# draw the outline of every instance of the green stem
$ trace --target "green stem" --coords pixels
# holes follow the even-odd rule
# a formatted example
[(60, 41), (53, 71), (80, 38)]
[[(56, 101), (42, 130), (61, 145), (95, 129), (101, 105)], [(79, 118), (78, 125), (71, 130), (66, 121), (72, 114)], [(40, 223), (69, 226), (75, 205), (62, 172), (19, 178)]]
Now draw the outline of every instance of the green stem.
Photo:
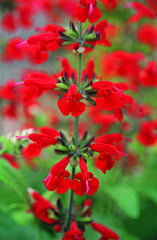
[(74, 140), (76, 148), (77, 148), (78, 144), (79, 136), (78, 128), (79, 122), (79, 117), (75, 117), (74, 124)]
[[(72, 189), (70, 189), (69, 204), (68, 203), (69, 206), (67, 214), (66, 229), (64, 230), (68, 231), (70, 228), (71, 223), (72, 211), (73, 201), (73, 197), (74, 193)], [(74, 179), (75, 172), (75, 168), (72, 168), (71, 180), (72, 179)]]
[[(82, 53), (79, 53), (78, 69), (78, 90), (80, 93), (81, 89), (81, 79), (82, 65)], [(81, 43), (82, 39), (82, 24), (83, 23), (79, 22), (79, 40)]]
[[(82, 91), (81, 90), (81, 81), (82, 65), (82, 53), (79, 53), (78, 60), (78, 92)], [(78, 137), (79, 139), (78, 133), (79, 117), (76, 117), (74, 121), (74, 138), (76, 146), (77, 148), (78, 144)], [(82, 40), (82, 24), (83, 23), (79, 22), (79, 39), (81, 43)]]
[[(74, 194), (72, 189), (70, 189), (69, 201), (68, 206), (67, 219), (66, 217), (65, 231), (68, 231), (70, 228), (72, 215), (73, 207), (73, 196)], [(79, 125), (79, 117), (75, 117), (74, 122), (74, 140), (76, 148), (77, 150), (79, 139), (79, 133), (78, 129)], [(79, 53), (78, 60), (78, 92), (82, 91), (81, 90), (81, 81), (82, 65), (82, 53)], [(82, 24), (83, 23), (79, 22), (79, 40), (81, 43), (82, 39)], [(75, 179), (74, 178), (75, 172), (75, 167), (73, 167), (72, 170), (71, 176), (71, 180)]]

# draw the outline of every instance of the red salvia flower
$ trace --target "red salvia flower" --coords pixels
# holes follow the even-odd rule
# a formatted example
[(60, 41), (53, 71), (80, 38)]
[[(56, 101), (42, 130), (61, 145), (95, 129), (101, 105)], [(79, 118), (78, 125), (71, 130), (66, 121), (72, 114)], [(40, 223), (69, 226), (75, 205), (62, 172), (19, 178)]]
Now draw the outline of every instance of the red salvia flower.
[(155, 12), (150, 8), (143, 4), (139, 2), (133, 1), (135, 2), (131, 2), (125, 3), (126, 8), (127, 7), (132, 8), (136, 11), (136, 15), (135, 13), (131, 18), (129, 18), (128, 22), (131, 23), (138, 22), (141, 18), (146, 17), (146, 18), (155, 19), (156, 15), (155, 17)]
[(7, 31), (11, 32), (16, 30), (17, 26), (16, 28), (16, 21), (15, 16), (11, 13), (6, 14), (2, 19), (2, 23), (1, 21), (2, 27), (2, 28), (6, 30)]
[(101, 12), (97, 6), (96, 8), (97, 2), (96, 0), (81, 0), (78, 2), (82, 5), (81, 6), (77, 6), (74, 11), (74, 14), (77, 20), (83, 23), (88, 19), (90, 23), (94, 23), (99, 20), (101, 16)]
[(56, 87), (57, 80), (54, 78), (48, 75), (48, 74), (36, 72), (33, 72), (29, 74), (25, 77), (23, 84), (28, 87), (32, 87), (34, 86), (38, 88), (39, 88), (40, 91), (46, 90), (53, 89)]
[(101, 237), (99, 240), (106, 240), (115, 239), (119, 240), (118, 239), (120, 240), (119, 236), (113, 231), (107, 227), (103, 225), (98, 223), (92, 222), (91, 225), (93, 229), (103, 235)]
[(71, 179), (67, 177), (71, 176), (70, 175), (70, 173), (66, 170), (65, 169), (69, 162), (69, 157), (65, 157), (57, 163), (52, 167), (49, 174), (45, 179), (43, 182), (45, 183), (46, 188), (50, 191), (54, 191), (56, 188), (56, 192), (59, 194), (62, 194), (66, 192), (70, 187), (71, 189)]
[(53, 206), (52, 205), (48, 200), (43, 197), (37, 192), (31, 189), (30, 188), (29, 192), (31, 196), (33, 199), (33, 203), (31, 207), (32, 208), (27, 211), (28, 212), (33, 212), (35, 217), (38, 218), (42, 221), (48, 224), (54, 224), (56, 221), (57, 223), (56, 219), (54, 219), (49, 216), (50, 210), (55, 210), (56, 212), (56, 208)]
[(118, 0), (100, 0), (105, 6), (106, 8), (110, 10), (110, 9), (114, 9), (116, 7), (117, 3), (117, 1), (120, 1)]
[(59, 136), (59, 132), (56, 130), (49, 127), (44, 127), (44, 126), (39, 129), (41, 133), (32, 133), (27, 136), (20, 137), (16, 137), (19, 139), (22, 138), (27, 137), (32, 141), (35, 143), (30, 143), (27, 148), (23, 149), (22, 152), (23, 156), (27, 158), (34, 157), (39, 155), (43, 147), (47, 147), (47, 146), (56, 144), (57, 143), (57, 139), (55, 139)]
[(40, 45), (41, 49), (41, 53), (43, 51), (56, 51), (60, 46), (62, 42), (61, 38), (60, 40), (60, 36), (58, 32), (58, 31), (62, 32), (66, 31), (61, 27), (56, 25), (49, 24), (42, 28), (39, 28), (44, 32), (32, 36), (27, 39), (27, 41), (23, 42), (24, 46), (25, 44), (34, 45), (32, 46)]
[[(110, 170), (113, 167), (114, 163), (113, 157), (117, 160), (119, 160), (120, 156), (126, 156), (128, 155), (121, 152), (114, 146), (113, 147), (113, 142), (118, 142), (122, 140), (122, 135), (120, 134), (109, 134), (107, 135), (106, 135), (96, 138), (96, 140), (94, 140), (96, 143), (90, 145), (90, 148), (94, 151), (98, 152), (99, 154), (99, 156), (95, 159), (97, 168), (101, 170), (105, 175), (106, 171), (106, 170)], [(114, 137), (115, 135), (115, 139)]]
[(99, 35), (100, 39), (96, 41), (96, 45), (97, 44), (105, 46), (109, 46), (108, 47), (112, 45), (106, 38), (106, 30), (110, 25), (107, 20), (103, 20), (101, 21), (94, 26), (94, 30), (95, 32), (99, 32)]
[(17, 93), (14, 86), (15, 82), (14, 80), (10, 80), (2, 86), (0, 90), (0, 97), (4, 99), (10, 100), (11, 101), (15, 101), (17, 98), (16, 93)]
[(82, 81), (85, 75), (89, 76), (88, 77), (88, 81), (90, 81), (95, 73), (94, 70), (95, 68), (94, 59), (90, 59), (87, 63), (85, 68), (82, 72)]
[(13, 155), (7, 153), (3, 153), (1, 156), (1, 158), (3, 158), (7, 161), (8, 161), (10, 165), (14, 168), (19, 169), (20, 167), (19, 163), (18, 163)]
[(157, 27), (155, 25), (148, 23), (146, 23), (139, 27), (137, 34), (137, 38), (139, 42), (149, 45), (152, 49), (155, 49), (157, 46)]
[[(104, 113), (103, 109), (100, 107), (96, 106), (92, 106), (88, 109), (88, 113), (92, 122), (93, 123), (99, 125), (100, 127), (97, 131), (98, 135), (104, 134), (104, 133), (108, 131), (113, 124), (117, 121), (113, 114)], [(105, 121), (105, 125), (104, 123)]]
[(96, 90), (98, 90), (97, 95), (96, 101), (97, 105), (103, 108), (104, 110), (109, 111), (114, 110), (114, 114), (117, 119), (121, 122), (123, 118), (123, 116), (121, 108), (126, 108), (126, 104), (130, 104), (134, 103), (134, 101), (132, 97), (123, 93), (123, 91), (127, 90), (129, 88), (127, 84), (123, 83), (114, 83), (107, 81), (100, 81), (92, 84), (92, 88)]
[(87, 166), (84, 160), (82, 159), (79, 160), (79, 164), (81, 171), (81, 173), (76, 173), (75, 175), (75, 179), (72, 180), (72, 188), (75, 193), (80, 196), (84, 196), (83, 195), (85, 191), (86, 195), (92, 195), (97, 191), (99, 186), (99, 182), (97, 178), (93, 177), (93, 174), (90, 172), (88, 172)]
[(137, 136), (137, 139), (142, 145), (147, 146), (151, 146), (155, 145), (155, 144), (157, 141), (157, 121), (155, 120), (153, 121), (149, 121), (151, 122), (146, 121), (141, 124), (139, 132)]
[(77, 91), (77, 86), (74, 84), (72, 84), (69, 88), (67, 93), (64, 94), (62, 99), (60, 99), (57, 103), (59, 109), (63, 115), (67, 116), (71, 113), (72, 116), (77, 117), (81, 115), (85, 110), (86, 105), (84, 103), (80, 102), (78, 102), (82, 99), (82, 95), (78, 92)]
[(4, 107), (3, 105), (2, 112), (3, 117), (14, 118), (12, 119), (17, 119), (18, 115), (18, 109), (17, 104), (13, 102), (13, 103), (6, 104)]
[(157, 87), (157, 66), (155, 62), (156, 61), (150, 60), (152, 61), (149, 61), (145, 69), (142, 69), (139, 76), (139, 80), (145, 87), (149, 87), (154, 86), (152, 87)]
[(84, 236), (83, 238), (82, 235), (83, 237), (83, 232), (80, 230), (78, 230), (77, 225), (75, 221), (74, 220), (71, 224), (71, 226), (70, 230), (66, 232), (64, 238), (63, 236), (62, 240), (85, 240)]

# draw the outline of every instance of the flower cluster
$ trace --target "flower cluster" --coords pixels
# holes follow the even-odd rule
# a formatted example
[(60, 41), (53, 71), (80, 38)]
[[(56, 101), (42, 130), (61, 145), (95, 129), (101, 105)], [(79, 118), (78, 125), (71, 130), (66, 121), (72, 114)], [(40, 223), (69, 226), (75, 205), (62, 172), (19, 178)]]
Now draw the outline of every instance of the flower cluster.
[[(25, 70), (18, 81), (11, 79), (0, 88), (0, 97), (3, 103), (2, 110), (2, 115), (16, 120), (20, 114), (29, 119), (26, 125), (32, 127), (33, 131), (22, 134), (16, 134), (16, 141), (12, 154), (4, 149), (1, 153), (1, 157), (7, 161), (15, 168), (20, 168), (20, 164), (16, 160), (16, 155), (20, 155), (31, 165), (33, 159), (40, 156), (43, 149), (47, 148), (60, 156), (60, 160), (55, 156), (43, 182), (49, 192), (55, 191), (59, 195), (69, 192), (69, 205), (65, 210), (59, 198), (55, 204), (53, 204), (34, 190), (29, 189), (31, 204), (26, 212), (31, 212), (39, 221), (54, 228), (55, 232), (62, 232), (62, 240), (85, 240), (84, 231), (87, 224), (94, 230), (101, 234), (100, 240), (120, 239), (118, 235), (107, 227), (94, 221), (91, 217), (91, 200), (86, 200), (80, 205), (76, 207), (74, 203), (74, 194), (81, 196), (86, 195), (91, 196), (99, 190), (99, 182), (98, 175), (89, 168), (92, 163), (97, 172), (105, 174), (113, 168), (123, 158), (123, 167), (128, 167), (130, 163), (137, 163), (135, 155), (129, 153), (126, 147), (127, 143), (132, 141), (129, 133), (137, 131), (136, 140), (145, 146), (154, 146), (157, 141), (157, 119), (151, 119), (153, 112), (148, 106), (141, 105), (139, 99), (132, 97), (132, 90), (137, 93), (141, 88), (152, 87), (157, 87), (157, 65), (153, 59), (146, 61), (145, 55), (140, 52), (128, 52), (124, 50), (117, 50), (105, 54), (101, 60), (102, 76), (96, 75), (94, 58), (90, 59), (86, 64), (85, 68), (82, 67), (82, 55), (92, 51), (98, 44), (109, 48), (112, 44), (110, 35), (116, 35), (116, 28), (106, 20), (101, 20), (102, 13), (96, 0), (82, 0), (76, 1), (68, 0), (66, 5), (71, 6), (71, 18), (68, 26), (64, 28), (58, 24), (47, 24), (36, 29), (37, 33), (25, 40), (18, 37), (11, 39), (6, 46), (2, 57), (3, 61), (21, 60), (25, 59), (34, 64), (40, 64), (47, 61), (50, 52), (54, 52), (62, 48), (72, 52), (78, 56), (78, 69), (74, 69), (65, 57), (59, 57), (62, 69), (56, 73), (50, 74), (45, 71)], [(9, 0), (7, 5), (1, 0), (2, 7), (11, 8), (12, 12), (4, 16), (2, 20), (2, 26), (8, 30), (15, 30), (17, 24), (28, 28), (32, 23), (31, 18), (36, 11), (43, 10), (49, 14), (49, 6), (54, 11), (59, 6), (64, 12), (69, 11), (63, 1), (41, 1), (25, 3), (25, 1), (13, 1)], [(136, 12), (127, 22), (127, 27), (145, 17), (151, 19), (156, 19), (156, 5), (150, 0), (147, 6), (138, 2), (124, 3), (123, 7), (131, 8)], [(150, 24), (144, 24), (137, 30), (137, 40), (147, 44), (154, 50), (157, 46), (157, 31), (155, 26)], [(47, 112), (47, 122), (42, 123), (40, 127), (36, 127), (36, 115), (43, 111)], [(70, 121), (67, 125), (70, 131), (59, 130), (61, 124), (55, 129), (57, 123), (61, 123), (61, 117), (69, 116)], [(112, 0), (101, 0), (106, 9), (113, 10), (120, 1)], [(121, 133), (107, 132), (114, 124), (120, 125)], [(39, 100), (43, 95), (48, 97), (47, 103), (43, 107)], [(97, 124), (98, 128), (95, 134), (90, 134), (92, 126)], [(51, 101), (56, 103), (55, 110), (48, 106)], [(84, 118), (88, 113), (88, 123), (84, 123)], [(28, 12), (26, 20), (24, 10)], [(89, 21), (89, 26), (83, 25)], [(15, 16), (20, 21), (15, 21)], [(74, 23), (76, 18), (78, 24)], [(115, 81), (115, 77), (119, 79)]]

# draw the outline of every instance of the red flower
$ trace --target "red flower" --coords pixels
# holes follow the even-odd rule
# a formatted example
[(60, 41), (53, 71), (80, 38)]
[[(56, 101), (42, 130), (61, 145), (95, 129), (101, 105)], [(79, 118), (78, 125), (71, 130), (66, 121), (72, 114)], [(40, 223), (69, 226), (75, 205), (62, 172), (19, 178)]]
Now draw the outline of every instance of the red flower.
[(141, 124), (139, 134), (138, 132), (137, 139), (138, 141), (145, 146), (153, 146), (157, 141), (157, 134), (155, 130), (157, 130), (157, 122), (155, 119), (154, 121), (150, 122), (152, 121), (148, 122), (146, 121)]
[(72, 84), (69, 88), (67, 93), (63, 95), (63, 98), (58, 101), (57, 104), (59, 109), (63, 115), (67, 116), (71, 113), (72, 116), (77, 117), (81, 115), (85, 110), (86, 105), (84, 103), (80, 102), (78, 102), (82, 99), (82, 95), (78, 92), (77, 91), (77, 86), (74, 84)]
[(84, 160), (82, 159), (80, 159), (79, 164), (81, 171), (81, 173), (76, 173), (75, 175), (75, 179), (72, 180), (72, 188), (75, 193), (80, 196), (83, 196), (84, 192), (86, 192), (86, 195), (92, 195), (97, 191), (99, 186), (99, 182), (97, 178), (93, 177), (93, 174), (90, 172), (88, 172), (87, 166)]
[(56, 79), (48, 75), (48, 74), (36, 72), (33, 72), (29, 74), (25, 77), (23, 84), (28, 87), (34, 87), (34, 86), (40, 89), (38, 90), (40, 91), (46, 90), (53, 89), (56, 87), (56, 83), (57, 83)]
[(127, 156), (128, 155), (119, 151), (116, 147), (112, 145), (114, 141), (115, 142), (118, 142), (123, 139), (121, 134), (108, 134), (95, 139), (94, 141), (97, 143), (95, 143), (90, 145), (90, 147), (92, 150), (100, 153), (98, 157), (95, 161), (96, 161), (96, 165), (98, 169), (100, 169), (105, 175), (106, 171), (106, 170), (110, 170), (113, 167), (114, 163), (113, 156), (116, 160), (120, 160), (119, 159), (122, 154), (123, 158), (125, 155)]
[(63, 76), (63, 78), (65, 73), (66, 73), (68, 78), (70, 79), (72, 74), (75, 74), (76, 71), (72, 68), (68, 60), (69, 59), (63, 58), (65, 57), (61, 57), (57, 59), (61, 62), (62, 70), (59, 74), (59, 76)]
[(21, 98), (22, 104), (26, 104), (30, 103), (35, 99), (42, 95), (44, 91), (53, 90), (56, 86), (57, 80), (54, 78), (45, 73), (37, 72), (32, 72), (28, 74), (27, 74), (23, 77), (24, 79), (24, 81), (15, 83), (14, 86), (20, 86), (19, 91), (20, 96), (21, 94)]
[(96, 8), (97, 2), (96, 0), (80, 0), (79, 3), (83, 6), (79, 6), (75, 8), (74, 13), (75, 16), (77, 20), (83, 23), (88, 19), (90, 23), (94, 23), (100, 19), (101, 17), (101, 12), (97, 6)]
[(115, 51), (111, 53), (106, 55), (103, 59), (102, 62), (102, 71), (106, 79), (106, 77), (109, 79), (116, 76), (116, 77), (120, 77), (125, 78), (128, 80), (129, 80), (129, 85), (130, 83), (134, 86), (137, 87), (137, 81), (139, 73), (141, 69), (141, 67), (139, 63), (139, 61), (143, 61), (145, 58), (145, 56), (141, 53), (138, 52), (130, 53), (126, 51)]
[(99, 240), (105, 240), (116, 239), (120, 239), (119, 237), (115, 232), (103, 225), (98, 223), (92, 222), (91, 225), (93, 229), (103, 235), (101, 237)]
[(94, 30), (95, 32), (99, 32), (100, 40), (98, 40), (97, 39), (96, 44), (99, 44), (105, 46), (109, 46), (113, 45), (106, 39), (106, 29), (111, 25), (106, 21), (108, 20), (103, 20), (101, 21), (94, 26)]
[(100, 81), (92, 84), (92, 88), (96, 90), (98, 90), (97, 95), (96, 101), (97, 105), (103, 108), (104, 110), (109, 111), (114, 110), (114, 114), (117, 119), (121, 122), (123, 118), (123, 116), (121, 108), (126, 108), (126, 105), (124, 104), (130, 104), (134, 103), (134, 101), (132, 97), (123, 93), (123, 91), (127, 90), (129, 88), (127, 84), (123, 83), (114, 83), (106, 81)]
[(116, 7), (117, 1), (118, 0), (100, 0), (105, 6), (107, 9), (114, 9)]
[(155, 61), (151, 60), (152, 61), (149, 61), (145, 69), (144, 69), (140, 72), (139, 79), (142, 84), (146, 87), (148, 87), (152, 86), (157, 87), (157, 67)]
[(17, 99), (16, 92), (14, 86), (15, 82), (14, 80), (10, 80), (2, 86), (0, 90), (0, 96), (1, 98), (9, 100), (14, 101)]
[(65, 169), (69, 162), (69, 157), (66, 157), (64, 158), (53, 166), (50, 171), (50, 173), (45, 179), (43, 182), (45, 183), (46, 188), (50, 191), (54, 191), (56, 188), (56, 192), (59, 194), (62, 194), (66, 192), (70, 187), (71, 189), (71, 179), (67, 177), (71, 176), (70, 175), (70, 173), (66, 170)]
[(77, 225), (75, 221), (74, 220), (71, 224), (71, 226), (70, 230), (66, 232), (64, 238), (63, 236), (62, 240), (85, 240), (84, 236), (83, 238), (82, 235), (83, 237), (83, 232), (80, 230), (78, 230)]
[(95, 68), (94, 59), (90, 59), (87, 63), (85, 68), (82, 72), (82, 81), (86, 74), (88, 77), (88, 81), (90, 81), (95, 73), (94, 70)]
[(143, 4), (139, 2), (135, 2), (137, 1), (133, 2), (129, 2), (124, 5), (127, 7), (129, 7), (135, 9), (136, 13), (136, 14), (133, 15), (128, 21), (131, 23), (138, 22), (141, 18), (146, 17), (146, 18), (155, 19), (156, 15), (155, 17), (155, 12), (151, 9)]
[(2, 28), (6, 30), (7, 31), (11, 31), (9, 32), (15, 31), (17, 27), (16, 26), (16, 21), (15, 16), (11, 13), (9, 13), (5, 15), (2, 19), (2, 23), (0, 24), (2, 24)]
[(2, 113), (3, 117), (5, 117), (17, 119), (18, 115), (18, 108), (16, 103), (8, 103), (10, 104), (6, 104), (2, 109)]
[(155, 49), (157, 46), (157, 28), (156, 26), (149, 23), (145, 23), (147, 24), (143, 24), (138, 30), (137, 35), (138, 41), (140, 41), (142, 43), (147, 44), (153, 49)]
[(14, 168), (19, 169), (20, 167), (19, 163), (18, 163), (13, 155), (6, 153), (4, 153), (0, 156), (3, 158), (7, 161), (8, 161), (10, 165)]
[[(92, 123), (97, 124), (101, 127), (97, 130), (98, 135), (104, 134), (104, 133), (108, 131), (111, 126), (117, 121), (113, 114), (104, 113), (103, 109), (101, 107), (95, 106), (91, 106), (89, 109), (89, 115), (92, 122)], [(104, 123), (105, 121), (105, 125)]]
[(39, 218), (42, 221), (48, 224), (54, 224), (56, 221), (56, 219), (52, 219), (50, 216), (49, 218), (50, 210), (55, 210), (56, 212), (56, 208), (52, 206), (52, 204), (47, 200), (43, 197), (37, 192), (31, 189), (30, 191), (29, 189), (29, 192), (31, 196), (33, 199), (33, 203), (30, 210), (26, 211), (29, 212), (33, 212), (35, 217)]
[(34, 35), (32, 36), (27, 39), (27, 43), (31, 45), (36, 45), (40, 44), (41, 48), (41, 50), (46, 51), (56, 51), (60, 46), (62, 42), (61, 38), (60, 40), (60, 36), (58, 32), (58, 31), (62, 32), (66, 31), (60, 26), (55, 25), (51, 24), (49, 24), (44, 27), (40, 29), (44, 32), (36, 35)]
[(19, 139), (24, 137), (28, 137), (30, 140), (35, 142), (28, 145), (28, 147), (22, 150), (22, 153), (24, 157), (28, 158), (32, 157), (37, 156), (39, 155), (43, 147), (47, 147), (47, 146), (56, 144), (57, 142), (56, 136), (57, 137), (59, 136), (59, 132), (56, 130), (49, 127), (41, 127), (40, 130), (41, 133), (34, 133), (27, 135), (29, 136), (17, 137)]

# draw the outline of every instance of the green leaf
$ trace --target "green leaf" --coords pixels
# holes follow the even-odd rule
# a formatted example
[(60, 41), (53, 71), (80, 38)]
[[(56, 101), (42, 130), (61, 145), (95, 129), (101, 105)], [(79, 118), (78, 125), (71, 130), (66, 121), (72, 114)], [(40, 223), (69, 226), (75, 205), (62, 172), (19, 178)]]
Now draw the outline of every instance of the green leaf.
[(120, 208), (128, 217), (133, 218), (135, 219), (139, 217), (140, 213), (140, 205), (138, 196), (135, 190), (131, 187), (127, 185), (116, 185), (118, 186), (107, 188), (105, 189), (106, 193), (115, 201)]
[(81, 218), (77, 218), (77, 221), (83, 223), (89, 223), (93, 220), (89, 217), (83, 217)]
[(146, 197), (151, 200), (156, 204), (157, 204), (157, 192), (155, 187), (151, 186), (144, 186), (146, 187), (141, 187), (140, 190), (141, 193)]
[(11, 167), (8, 162), (7, 162), (1, 158), (0, 159), (0, 180), (2, 181), (11, 187), (28, 206), (30, 206), (30, 198), (27, 189), (28, 188), (24, 178), (23, 177), (20, 172), (20, 170), (17, 170)]
[(5, 152), (6, 152), (13, 155), (14, 153), (14, 146), (11, 140), (6, 139), (4, 136), (0, 136), (0, 142), (3, 144), (3, 148), (0, 152), (0, 156), (1, 155)]

